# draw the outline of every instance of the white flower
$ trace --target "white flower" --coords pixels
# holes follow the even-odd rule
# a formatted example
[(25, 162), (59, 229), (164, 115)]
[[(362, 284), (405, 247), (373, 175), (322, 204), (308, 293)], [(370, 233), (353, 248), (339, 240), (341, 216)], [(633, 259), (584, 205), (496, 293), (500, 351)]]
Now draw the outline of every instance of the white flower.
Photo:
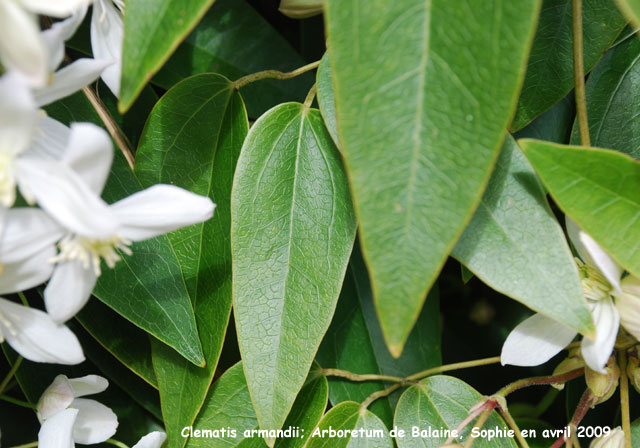
[(33, 87), (41, 87), (45, 85), (48, 79), (48, 59), (46, 45), (42, 38), (38, 24), (37, 13), (60, 18), (67, 17), (83, 5), (87, 4), (87, 0), (2, 0), (0, 4), (0, 60), (6, 69), (17, 71), (24, 75)]
[(114, 61), (102, 73), (101, 78), (116, 97), (119, 97), (121, 75), (122, 59), (122, 49), (124, 34), (124, 28), (122, 14), (124, 7), (124, 2), (121, 0), (95, 0), (93, 4), (93, 8), (90, 31), (93, 56), (98, 59)]
[[(568, 235), (585, 264), (579, 263), (583, 292), (591, 309), (596, 331), (595, 339), (582, 338), (581, 353), (586, 363), (592, 370), (602, 373), (614, 347), (621, 317), (613, 301), (623, 293), (620, 280), (624, 270), (587, 234), (581, 230), (573, 220), (567, 219)], [(509, 335), (503, 346), (501, 357), (501, 363), (522, 366), (530, 366), (542, 364), (552, 358), (571, 342), (577, 334), (576, 331), (546, 316), (535, 314), (517, 326)]]
[(160, 448), (166, 439), (166, 433), (159, 431), (154, 431), (142, 437), (132, 448)]
[(58, 375), (53, 382), (42, 395), (37, 405), (38, 417), (42, 424), (38, 437), (38, 448), (66, 448), (73, 447), (75, 443), (86, 444), (92, 444), (104, 442), (115, 434), (118, 424), (116, 415), (106, 406), (94, 400), (79, 397), (98, 393), (104, 391), (108, 386), (108, 380), (96, 375), (89, 375), (81, 378), (69, 379), (63, 375)]
[(616, 427), (607, 434), (599, 437), (593, 440), (589, 446), (591, 448), (625, 448), (625, 437), (624, 433), (620, 427)]

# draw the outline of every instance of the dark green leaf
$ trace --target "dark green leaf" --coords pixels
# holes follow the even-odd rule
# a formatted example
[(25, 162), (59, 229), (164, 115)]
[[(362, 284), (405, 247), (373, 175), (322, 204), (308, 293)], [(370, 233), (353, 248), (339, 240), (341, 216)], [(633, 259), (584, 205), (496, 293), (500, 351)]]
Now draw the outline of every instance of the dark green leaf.
[[(428, 291), (481, 197), (513, 112), (540, 3), (536, 0), (465, 2), (411, 0), (355, 2), (329, 0), (325, 7), (341, 147), (345, 156), (355, 203), (359, 214), (364, 255), (371, 273), (377, 308), (384, 334), (392, 353), (399, 356)], [(380, 55), (388, 55), (382, 64)]]
[(296, 103), (287, 103), (271, 109), (253, 125), (245, 141), (238, 164), (232, 194), (232, 229), (234, 310), (240, 349), (244, 361), (248, 384), (261, 428), (271, 430), (281, 427), (308, 372), (315, 354), (333, 314), (354, 240), (356, 224), (346, 178), (339, 155), (323, 123), (319, 112)]
[[(510, 126), (513, 131), (519, 130), (566, 95), (574, 87), (573, 70), (572, 5), (572, 0), (544, 0), (520, 98), (515, 116)], [(613, 0), (585, 0), (583, 4), (584, 54), (585, 73), (588, 73), (611, 45), (627, 23), (618, 12)]]
[(571, 136), (571, 129), (575, 116), (575, 100), (572, 92), (548, 110), (528, 124), (528, 125), (513, 135), (514, 139), (529, 138), (548, 141), (563, 144), (568, 143)]
[(629, 20), (633, 22), (636, 26), (640, 26), (640, 1), (636, 0), (616, 0), (617, 5)]
[(336, 146), (340, 149), (337, 125), (334, 92), (329, 57), (329, 53), (325, 53), (317, 72), (317, 98), (320, 110), (327, 128)]

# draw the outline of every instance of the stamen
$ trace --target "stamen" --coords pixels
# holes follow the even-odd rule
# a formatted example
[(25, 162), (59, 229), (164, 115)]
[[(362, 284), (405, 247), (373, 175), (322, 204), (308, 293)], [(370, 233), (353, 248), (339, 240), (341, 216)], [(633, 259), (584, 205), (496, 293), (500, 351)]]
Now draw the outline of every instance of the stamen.
[(599, 301), (605, 299), (611, 295), (612, 287), (608, 281), (597, 268), (583, 263), (582, 261), (576, 258), (581, 279), (581, 284), (583, 293), (587, 299), (594, 301)]
[(121, 251), (127, 255), (133, 254), (128, 246), (133, 243), (122, 236), (118, 235), (102, 240), (91, 239), (75, 235), (69, 235), (61, 240), (58, 244), (60, 251), (58, 255), (50, 260), (53, 263), (64, 261), (79, 260), (85, 269), (93, 269), (96, 276), (100, 276), (101, 272), (101, 258), (109, 268), (113, 268), (121, 258), (116, 249)]

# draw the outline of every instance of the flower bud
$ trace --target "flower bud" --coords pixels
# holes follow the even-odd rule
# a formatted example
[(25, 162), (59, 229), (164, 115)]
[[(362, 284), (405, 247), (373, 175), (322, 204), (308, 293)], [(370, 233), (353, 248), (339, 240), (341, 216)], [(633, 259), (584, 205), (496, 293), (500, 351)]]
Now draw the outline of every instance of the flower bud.
[(609, 399), (616, 390), (620, 374), (620, 369), (611, 357), (605, 368), (606, 373), (602, 374), (591, 369), (587, 366), (585, 369), (585, 378), (587, 385), (593, 394), (599, 400), (594, 404), (599, 404)]
[(631, 353), (629, 354), (627, 366), (627, 375), (632, 385), (637, 392), (640, 393), (640, 360), (638, 360), (637, 351), (635, 355)]
[[(578, 354), (578, 350), (576, 349), (571, 352), (569, 356), (565, 359), (555, 368), (553, 372), (553, 376), (562, 375), (568, 373), (577, 369), (584, 368), (584, 361)], [(564, 390), (564, 383), (554, 383), (550, 385), (558, 390)]]
[(590, 448), (625, 448), (625, 438), (624, 433), (620, 427), (616, 427), (607, 434), (601, 436), (593, 440), (590, 445)]
[(317, 15), (322, 13), (323, 9), (323, 0), (281, 0), (279, 10), (281, 13), (291, 18), (300, 19)]
[(621, 282), (621, 292), (615, 295), (615, 303), (620, 315), (620, 322), (625, 329), (638, 340), (640, 340), (640, 279), (631, 275), (624, 278)]

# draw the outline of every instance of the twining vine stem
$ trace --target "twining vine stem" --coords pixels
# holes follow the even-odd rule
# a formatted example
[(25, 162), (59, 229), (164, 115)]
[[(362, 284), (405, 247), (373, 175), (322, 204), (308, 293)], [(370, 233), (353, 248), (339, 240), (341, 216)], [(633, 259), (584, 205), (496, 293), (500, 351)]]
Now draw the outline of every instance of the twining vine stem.
[(276, 70), (266, 70), (247, 75), (238, 79), (232, 83), (232, 86), (239, 89), (251, 83), (265, 79), (272, 79), (287, 80), (301, 75), (316, 68), (320, 65), (320, 61), (316, 61), (289, 72), (283, 72)]
[(575, 97), (580, 139), (581, 145), (586, 146), (591, 146), (590, 140), (586, 100), (586, 94), (584, 72), (583, 43), (582, 0), (573, 0), (572, 4), (573, 8), (573, 53), (574, 67)]

